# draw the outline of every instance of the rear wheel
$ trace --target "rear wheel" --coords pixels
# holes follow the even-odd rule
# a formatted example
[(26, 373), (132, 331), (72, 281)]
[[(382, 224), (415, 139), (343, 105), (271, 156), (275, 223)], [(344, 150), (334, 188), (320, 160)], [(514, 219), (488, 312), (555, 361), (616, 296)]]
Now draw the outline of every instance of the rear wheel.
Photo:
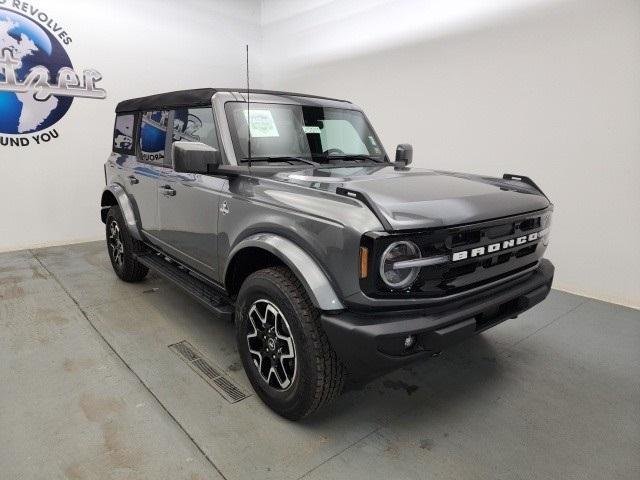
[(112, 206), (109, 210), (106, 221), (106, 236), (108, 251), (112, 266), (119, 278), (127, 282), (138, 282), (145, 278), (149, 270), (135, 258), (135, 254), (144, 252), (145, 248), (143, 243), (133, 238), (130, 233), (118, 206)]
[(319, 322), (320, 312), (310, 301), (304, 288), (292, 272), (283, 266), (256, 271), (246, 279), (240, 290), (236, 307), (237, 339), (238, 347), (244, 368), (255, 391), (270, 408), (286, 418), (296, 420), (305, 417), (331, 401), (341, 393), (345, 377), (345, 369), (332, 348)]

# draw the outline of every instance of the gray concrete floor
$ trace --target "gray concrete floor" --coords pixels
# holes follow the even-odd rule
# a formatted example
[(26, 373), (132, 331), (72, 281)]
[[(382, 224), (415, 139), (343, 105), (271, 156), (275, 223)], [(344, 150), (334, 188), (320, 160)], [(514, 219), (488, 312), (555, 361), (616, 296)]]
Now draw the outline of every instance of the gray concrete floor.
[(640, 479), (640, 312), (554, 290), (545, 302), (533, 310), (443, 353), (440, 357), (412, 365), (344, 394), (334, 405), (314, 417), (298, 423), (284, 421), (262, 405), (255, 395), (231, 405), (167, 347), (185, 339), (248, 393), (252, 393), (235, 351), (232, 325), (211, 319), (211, 314), (172, 285), (152, 275), (144, 282), (133, 286), (119, 281), (112, 271), (102, 242), (0, 254), (0, 478), (13, 479), (237, 479), (250, 478), (297, 479), (353, 478), (538, 479)]

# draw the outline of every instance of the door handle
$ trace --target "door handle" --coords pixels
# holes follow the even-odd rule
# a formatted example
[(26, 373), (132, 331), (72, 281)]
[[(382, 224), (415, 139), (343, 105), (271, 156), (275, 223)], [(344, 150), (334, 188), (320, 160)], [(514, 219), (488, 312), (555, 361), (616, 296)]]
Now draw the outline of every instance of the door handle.
[(127, 177), (129, 180), (131, 185), (134, 185), (139, 183), (139, 179), (132, 175), (131, 175)]
[(168, 185), (164, 185), (159, 188), (161, 193), (162, 194), (166, 196), (174, 196), (176, 195), (176, 191)]

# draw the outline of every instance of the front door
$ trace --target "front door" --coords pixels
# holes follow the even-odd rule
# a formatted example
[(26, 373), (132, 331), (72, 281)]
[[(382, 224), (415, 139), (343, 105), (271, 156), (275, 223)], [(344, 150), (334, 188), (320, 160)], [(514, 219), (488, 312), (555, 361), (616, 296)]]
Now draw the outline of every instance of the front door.
[[(167, 164), (158, 179), (158, 196), (159, 228), (158, 237), (167, 252), (189, 266), (215, 280), (219, 280), (217, 256), (218, 232), (218, 221), (220, 192), (227, 179), (208, 175), (176, 173), (170, 165), (170, 148), (167, 155)], [(171, 112), (171, 122), (174, 126), (172, 138), (175, 141), (199, 141), (219, 149), (218, 140), (211, 106), (204, 108), (183, 108)]]

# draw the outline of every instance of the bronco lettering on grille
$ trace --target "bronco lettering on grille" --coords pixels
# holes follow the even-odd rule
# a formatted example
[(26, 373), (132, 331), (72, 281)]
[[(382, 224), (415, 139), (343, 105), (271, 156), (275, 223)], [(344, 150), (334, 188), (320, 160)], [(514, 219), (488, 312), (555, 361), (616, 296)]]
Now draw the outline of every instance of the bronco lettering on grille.
[(536, 241), (543, 237), (549, 231), (545, 229), (541, 231), (528, 234), (491, 244), (467, 250), (460, 251), (452, 253), (452, 261), (454, 262), (464, 260), (470, 258), (474, 258), (519, 246)]

